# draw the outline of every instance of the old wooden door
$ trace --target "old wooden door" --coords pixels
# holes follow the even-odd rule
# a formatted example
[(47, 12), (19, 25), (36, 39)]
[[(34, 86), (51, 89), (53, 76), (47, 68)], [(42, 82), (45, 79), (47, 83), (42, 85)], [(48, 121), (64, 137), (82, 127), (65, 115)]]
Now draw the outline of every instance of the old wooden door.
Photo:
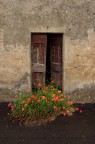
[(50, 41), (49, 39), (50, 47), (50, 56), (51, 70), (51, 78), (54, 79), (56, 87), (62, 88), (62, 35), (60, 34), (55, 34), (57, 35), (52, 34), (51, 36), (50, 34)]
[(43, 84), (45, 83), (45, 79), (46, 65), (46, 55), (47, 39), (47, 35), (43, 34), (32, 34), (32, 43), (31, 41), (32, 47), (32, 84), (37, 83), (43, 83)]

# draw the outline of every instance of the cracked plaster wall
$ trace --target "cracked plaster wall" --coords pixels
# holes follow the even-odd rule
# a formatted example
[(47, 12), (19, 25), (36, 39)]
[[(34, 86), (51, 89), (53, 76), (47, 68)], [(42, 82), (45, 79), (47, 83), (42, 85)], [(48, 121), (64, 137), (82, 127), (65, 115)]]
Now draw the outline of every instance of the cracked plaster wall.
[(82, 88), (86, 84), (90, 85), (91, 83), (95, 83), (95, 9), (95, 1), (93, 0), (58, 0), (9, 0), (3, 1), (5, 0), (0, 0), (0, 87), (3, 88), (15, 89), (20, 80), (24, 78), (27, 81), (21, 82), (21, 87), (26, 86), (30, 87), (31, 79), (30, 81), (31, 71), (31, 58), (30, 54), (31, 52), (30, 48), (31, 38), (31, 31), (42, 28), (43, 33), (48, 27), (48, 31), (52, 32), (54, 31), (61, 32), (60, 28), (64, 34), (64, 58), (63, 56), (64, 64), (63, 74), (64, 76), (64, 91), (67, 93), (72, 91), (78, 88)]

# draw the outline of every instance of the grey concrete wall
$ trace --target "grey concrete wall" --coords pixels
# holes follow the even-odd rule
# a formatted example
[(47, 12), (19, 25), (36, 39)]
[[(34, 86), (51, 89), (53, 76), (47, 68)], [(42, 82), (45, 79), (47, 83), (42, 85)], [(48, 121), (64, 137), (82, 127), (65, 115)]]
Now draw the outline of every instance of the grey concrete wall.
[[(8, 94), (8, 90), (14, 92), (18, 89), (21, 89), (26, 86), (30, 87), (31, 79), (30, 81), (31, 71), (31, 63), (30, 50), (31, 36), (31, 32), (35, 31), (42, 32), (64, 32), (64, 66), (63, 70), (64, 80), (64, 89), (65, 93), (69, 93), (71, 94), (76, 90), (83, 90), (87, 85), (87, 89), (91, 89), (91, 87), (95, 82), (95, 9), (95, 0), (37, 0), (0, 0), (0, 87), (1, 91), (7, 90), (6, 96)], [(82, 100), (86, 101), (89, 99), (87, 98), (84, 100), (86, 94), (84, 91), (84, 97), (79, 95), (79, 98), (82, 97)], [(89, 101), (93, 101), (94, 97), (90, 97)], [(72, 98), (76, 99), (75, 97)]]

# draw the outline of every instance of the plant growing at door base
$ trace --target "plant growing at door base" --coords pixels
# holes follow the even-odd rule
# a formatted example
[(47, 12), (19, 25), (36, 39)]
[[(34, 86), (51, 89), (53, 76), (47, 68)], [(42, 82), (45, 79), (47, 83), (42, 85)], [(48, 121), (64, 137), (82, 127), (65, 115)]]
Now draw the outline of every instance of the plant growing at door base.
[(75, 109), (73, 106), (72, 102), (67, 99), (69, 98), (65, 96), (62, 92), (62, 91), (55, 87), (54, 85), (50, 84), (48, 86), (44, 85), (42, 87), (42, 84), (38, 84), (33, 88), (33, 92), (29, 92), (29, 91), (27, 88), (22, 91), (20, 91), (16, 97), (15, 101), (11, 103), (8, 104), (11, 110), (10, 111), (10, 116), (14, 119), (20, 120), (22, 122), (27, 125), (33, 125), (37, 124), (37, 125), (46, 123), (50, 121), (55, 119), (58, 116), (62, 114), (62, 115), (67, 116), (71, 116)]

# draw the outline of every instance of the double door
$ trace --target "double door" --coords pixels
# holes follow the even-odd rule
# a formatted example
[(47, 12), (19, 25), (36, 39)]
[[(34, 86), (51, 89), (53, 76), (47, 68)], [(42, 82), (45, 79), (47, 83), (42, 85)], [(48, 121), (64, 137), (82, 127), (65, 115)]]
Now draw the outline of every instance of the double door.
[[(45, 84), (47, 79), (53, 79), (55, 83), (56, 86), (61, 88), (62, 86), (62, 43), (63, 35), (61, 34), (32, 34), (31, 41), (32, 49), (31, 53), (32, 51), (32, 84), (36, 83), (40, 83)], [(50, 65), (49, 71), (50, 75), (50, 77), (47, 77), (47, 73), (48, 69), (47, 68), (47, 64)], [(48, 48), (49, 49), (49, 53), (48, 50)], [(48, 52), (48, 55), (47, 53)]]

